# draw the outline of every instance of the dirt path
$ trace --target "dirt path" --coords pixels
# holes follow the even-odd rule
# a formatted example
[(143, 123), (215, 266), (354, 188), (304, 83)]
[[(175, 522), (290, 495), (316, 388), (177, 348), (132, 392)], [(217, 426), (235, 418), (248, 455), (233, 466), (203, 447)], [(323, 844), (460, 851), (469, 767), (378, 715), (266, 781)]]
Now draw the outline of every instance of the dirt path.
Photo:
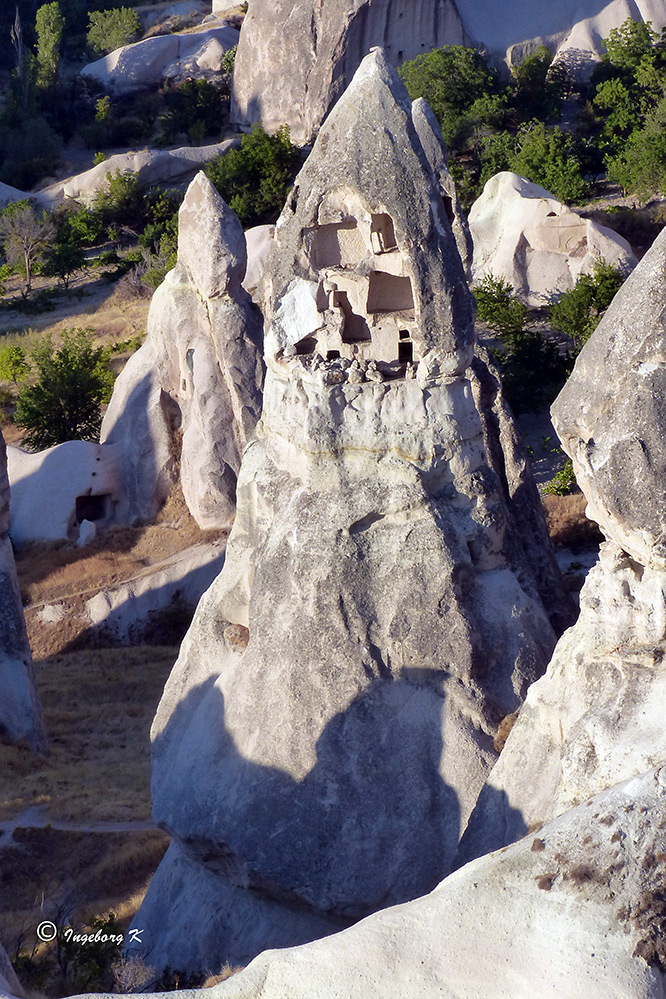
[(0, 849), (12, 843), (14, 832), (18, 829), (42, 829), (49, 828), (60, 831), (92, 833), (157, 831), (157, 827), (151, 820), (114, 822), (108, 821), (89, 823), (49, 819), (44, 806), (30, 806), (12, 820), (0, 821)]

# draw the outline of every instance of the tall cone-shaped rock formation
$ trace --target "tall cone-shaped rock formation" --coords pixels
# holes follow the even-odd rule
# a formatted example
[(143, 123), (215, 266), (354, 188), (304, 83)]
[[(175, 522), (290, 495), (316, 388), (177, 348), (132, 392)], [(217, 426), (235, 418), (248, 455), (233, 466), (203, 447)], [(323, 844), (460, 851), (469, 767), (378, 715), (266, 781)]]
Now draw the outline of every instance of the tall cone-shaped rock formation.
[(12, 546), (8, 532), (9, 526), (10, 492), (7, 474), (6, 446), (0, 432), (0, 735), (14, 742), (24, 741), (39, 753), (46, 752), (46, 739), (42, 711), (34, 676)]
[(553, 422), (588, 501), (588, 514), (597, 521), (608, 539), (581, 592), (581, 613), (576, 625), (561, 638), (545, 676), (532, 687), (498, 762), (482, 792), (461, 848), (460, 861), (504, 845), (522, 835), (523, 826), (545, 821), (620, 780), (624, 780), (666, 761), (666, 730), (663, 723), (666, 698), (666, 356), (666, 294), (663, 277), (666, 266), (666, 230), (624, 284), (576, 362), (572, 375), (553, 407)]
[(118, 379), (102, 427), (102, 442), (114, 444), (123, 458), (125, 498), (115, 516), (121, 522), (152, 519), (179, 474), (188, 509), (201, 528), (229, 527), (235, 512), (236, 481), (243, 448), (259, 417), (263, 373), (261, 355), (261, 316), (241, 284), (246, 268), (245, 238), (237, 217), (226, 205), (206, 176), (200, 172), (189, 186), (179, 212), (177, 264), (157, 290), (150, 305), (146, 343), (130, 359)]
[(557, 624), (567, 615), (535, 488), (494, 375), (483, 357), (474, 355), (473, 305), (438, 184), (413, 124), (411, 103), (379, 50), (371, 52), (322, 130), (277, 225), (266, 276), (270, 299), (265, 354), (267, 373), (262, 419), (244, 456), (238, 487), (238, 509), (222, 573), (203, 597), (158, 709), (152, 732), (154, 817), (174, 838), (134, 924), (145, 931), (150, 964), (198, 970), (229, 960), (242, 963), (260, 950), (323, 935), (380, 907), (423, 894), (446, 874), (480, 787), (496, 757), (492, 740), (501, 718), (518, 707), (530, 683), (541, 673), (556, 641), (547, 606)]

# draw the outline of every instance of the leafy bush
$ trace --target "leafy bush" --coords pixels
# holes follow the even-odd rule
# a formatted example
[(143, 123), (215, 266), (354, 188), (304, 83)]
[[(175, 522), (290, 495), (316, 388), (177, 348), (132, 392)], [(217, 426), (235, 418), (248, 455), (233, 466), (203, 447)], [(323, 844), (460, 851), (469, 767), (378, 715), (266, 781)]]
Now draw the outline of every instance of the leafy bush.
[(37, 379), (35, 383), (20, 389), (14, 421), (26, 431), (21, 445), (31, 450), (40, 450), (68, 440), (98, 440), (101, 423), (101, 404), (109, 399), (114, 381), (107, 365), (107, 352), (101, 347), (93, 347), (92, 330), (70, 329), (63, 332), (61, 345), (57, 350), (50, 335), (35, 346), (30, 354), (30, 362)]
[(140, 33), (140, 23), (137, 15), (134, 10), (125, 7), (110, 10), (90, 12), (87, 39), (88, 44), (93, 51), (102, 55), (122, 47), (136, 40)]
[(547, 189), (560, 200), (566, 202), (579, 202), (585, 198), (589, 192), (589, 188), (582, 175), (574, 142), (571, 136), (557, 128), (548, 129), (543, 122), (533, 121), (520, 130), (517, 139), (517, 150), (511, 161), (510, 169)]
[(596, 327), (624, 280), (620, 272), (614, 267), (603, 260), (598, 260), (591, 274), (584, 274), (580, 276), (574, 288), (562, 295), (557, 303), (549, 307), (549, 318), (553, 328), (563, 333), (572, 340), (574, 347), (574, 354), (579, 352)]
[(497, 78), (480, 53), (472, 48), (456, 45), (437, 49), (402, 64), (398, 70), (412, 100), (423, 97), (429, 102), (440, 124), (445, 144), (454, 150), (462, 147), (472, 128), (469, 112), (471, 106), (478, 99), (483, 99), (498, 89)]
[(162, 130), (161, 143), (173, 143), (182, 135), (186, 135), (192, 141), (199, 141), (207, 135), (220, 134), (224, 120), (228, 115), (228, 88), (214, 84), (204, 79), (189, 79), (178, 85), (167, 89), (164, 95), (166, 111), (160, 118), (159, 124)]
[(545, 494), (562, 496), (571, 494), (577, 487), (577, 483), (574, 472), (572, 460), (568, 457), (561, 470), (556, 473), (552, 480), (547, 484), (543, 490)]
[(208, 163), (205, 169), (206, 173), (219, 192), (239, 218), (244, 228), (276, 220), (285, 202), (300, 162), (299, 150), (290, 143), (288, 126), (283, 126), (273, 135), (268, 135), (260, 125), (255, 125), (250, 134), (242, 137), (240, 149), (233, 149)]
[(15, 385), (26, 376), (30, 371), (30, 367), (27, 361), (25, 351), (21, 346), (13, 344), (7, 344), (0, 347), (0, 378), (9, 381), (13, 381)]
[(501, 370), (504, 390), (507, 398), (517, 413), (533, 411), (552, 402), (562, 386), (568, 372), (567, 358), (561, 355), (555, 346), (531, 327), (531, 318), (528, 308), (514, 296), (512, 285), (489, 274), (475, 289), (478, 314), (500, 338), (503, 348), (495, 354)]

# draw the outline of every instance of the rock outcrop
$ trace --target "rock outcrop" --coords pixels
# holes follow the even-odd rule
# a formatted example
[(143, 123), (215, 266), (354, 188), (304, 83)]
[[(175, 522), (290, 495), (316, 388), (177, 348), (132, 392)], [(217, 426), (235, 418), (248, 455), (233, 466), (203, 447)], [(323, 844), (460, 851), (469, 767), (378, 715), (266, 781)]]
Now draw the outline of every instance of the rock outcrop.
[[(383, 999), (392, 995), (413, 999), (436, 996), (446, 999), (572, 999), (662, 999), (665, 961), (663, 884), (666, 873), (662, 831), (666, 818), (666, 772), (663, 766), (607, 790), (506, 849), (478, 859), (452, 875), (427, 896), (371, 916), (346, 931), (301, 947), (262, 954), (244, 971), (205, 992), (214, 999)], [(183, 999), (200, 995), (191, 991), (182, 993)]]
[(338, 0), (324, 4), (307, 1), (296, 5), (290, 0), (253, 0), (242, 27), (234, 68), (232, 91), (232, 120), (246, 128), (260, 120), (269, 132), (289, 124), (292, 141), (306, 144), (318, 130), (325, 117), (350, 82), (361, 61), (372, 46), (381, 45), (395, 65), (437, 46), (464, 43), (464, 33), (454, 0), (379, 0)]
[(7, 447), (7, 467), (11, 491), (9, 533), (16, 546), (32, 541), (78, 540), (83, 522), (93, 523), (99, 528), (105, 528), (114, 522), (117, 510), (123, 503), (123, 477), (120, 465), (121, 455), (117, 448), (86, 441), (69, 441), (40, 452), (27, 452), (13, 446)]
[(261, 351), (261, 316), (241, 284), (245, 272), (246, 248), (241, 224), (202, 172), (191, 182), (179, 212), (178, 263), (153, 296), (149, 313), (147, 339), (120, 374), (102, 426), (102, 442), (116, 445), (123, 458), (124, 496), (115, 518), (120, 522), (152, 519), (179, 473), (188, 509), (202, 528), (230, 526), (235, 510), (236, 481), (242, 450), (260, 414), (263, 370)]
[(481, 195), (472, 205), (468, 220), (473, 242), (472, 276), (476, 282), (491, 274), (511, 284), (517, 296), (529, 305), (538, 306), (547, 303), (573, 287), (581, 274), (590, 272), (598, 260), (603, 259), (627, 275), (637, 262), (628, 242), (614, 231), (578, 215), (543, 188), (516, 174), (508, 171), (497, 174), (487, 182)]
[(177, 81), (190, 77), (203, 78), (220, 75), (224, 53), (239, 42), (239, 31), (224, 23), (219, 25), (204, 26), (197, 31), (156, 36), (118, 49), (84, 67), (81, 74), (94, 80), (111, 93), (125, 94), (157, 85), (166, 80)]
[[(73, 199), (89, 206), (93, 203), (97, 195), (108, 187), (108, 178), (118, 172), (123, 173), (130, 172), (136, 174), (139, 183), (146, 187), (158, 184), (175, 185), (189, 182), (204, 164), (238, 145), (238, 139), (227, 139), (222, 142), (200, 146), (183, 147), (169, 150), (146, 149), (138, 151), (115, 154), (88, 170), (48, 186), (34, 195), (36, 200), (48, 207)], [(16, 192), (18, 197), (33, 197), (20, 192)]]
[(152, 726), (154, 819), (174, 837), (134, 925), (144, 928), (148, 963), (193, 970), (246, 960), (261, 949), (321, 936), (371, 911), (427, 892), (448, 871), (477, 792), (496, 756), (492, 743), (499, 719), (515, 709), (549, 657), (556, 636), (547, 611), (567, 615), (533, 482), (494, 374), (482, 356), (474, 356), (473, 304), (439, 188), (414, 126), (409, 98), (377, 49), (368, 56), (322, 130), (278, 222), (265, 278), (269, 304), (264, 407), (256, 438), (245, 451), (238, 487), (238, 508), (222, 572), (202, 599)]
[(553, 423), (566, 451), (572, 456), (577, 479), (588, 500), (588, 514), (597, 520), (608, 539), (581, 592), (581, 613), (576, 625), (561, 638), (545, 676), (534, 685), (474, 811), (461, 847), (460, 861), (515, 840), (527, 825), (545, 821), (616, 781), (629, 778), (666, 760), (666, 741), (662, 725), (666, 680), (666, 562), (664, 557), (666, 468), (663, 401), (666, 390), (666, 343), (664, 273), (666, 258), (665, 231), (626, 281), (578, 359), (572, 375), (553, 407)]
[(543, 43), (565, 60), (576, 75), (587, 76), (600, 55), (602, 38), (629, 17), (652, 22), (657, 32), (666, 26), (666, 11), (661, 0), (612, 0), (603, 4), (597, 0), (563, 0), (555, 5), (544, 0), (508, 4), (503, 0), (374, 0), (330, 0), (325, 4), (310, 0), (295, 5), (288, 0), (254, 0), (242, 26), (233, 80), (232, 117), (244, 128), (260, 120), (269, 131), (288, 123), (293, 140), (306, 143), (314, 135), (371, 45), (382, 45), (394, 65), (446, 44), (474, 44), (489, 52), (496, 62), (518, 63)]
[(6, 453), (4, 441), (0, 433), (0, 735), (12, 742), (25, 742), (40, 754), (46, 751), (46, 738), (41, 708), (33, 671), (12, 547), (8, 532), (9, 524), (9, 486), (6, 468)]

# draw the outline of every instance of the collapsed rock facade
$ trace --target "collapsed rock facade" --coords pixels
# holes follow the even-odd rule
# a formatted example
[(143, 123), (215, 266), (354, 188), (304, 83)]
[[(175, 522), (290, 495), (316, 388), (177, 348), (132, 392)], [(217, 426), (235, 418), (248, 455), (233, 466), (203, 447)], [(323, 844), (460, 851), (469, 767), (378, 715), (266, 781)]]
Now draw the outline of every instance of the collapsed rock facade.
[(570, 379), (553, 406), (553, 422), (588, 501), (588, 511), (607, 537), (598, 563), (590, 573), (581, 592), (581, 614), (575, 626), (561, 638), (546, 675), (531, 688), (517, 722), (480, 798), (463, 841), (461, 861), (516, 840), (525, 825), (545, 821), (619, 780), (628, 779), (666, 760), (663, 708), (666, 691), (666, 559), (666, 447), (664, 439), (666, 384), (666, 332), (663, 276), (666, 263), (666, 231), (662, 233), (619, 292), (578, 359)]
[(244, 962), (263, 949), (323, 936), (373, 910), (427, 892), (448, 871), (475, 797), (495, 759), (493, 737), (501, 718), (515, 709), (545, 665), (568, 608), (553, 561), (534, 484), (491, 367), (474, 349), (473, 306), (439, 184), (412, 120), (412, 105), (379, 50), (369, 54), (320, 134), (279, 220), (265, 278), (269, 301), (264, 408), (255, 438), (246, 449), (238, 485), (238, 509), (223, 571), (203, 597), (152, 726), (154, 817), (174, 838), (134, 924), (144, 929), (144, 955), (151, 965), (200, 970), (226, 961)]
[(12, 742), (25, 742), (38, 752), (46, 752), (46, 738), (41, 706), (35, 680), (23, 613), (21, 598), (11, 542), (9, 536), (9, 485), (7, 475), (6, 450), (4, 440), (0, 433), (0, 734)]
[(124, 500), (117, 507), (117, 521), (152, 519), (178, 475), (189, 510), (201, 528), (228, 527), (234, 517), (236, 484), (242, 450), (260, 414), (263, 373), (261, 316), (241, 284), (245, 272), (246, 246), (240, 223), (202, 172), (191, 182), (179, 212), (178, 262), (152, 297), (146, 341), (119, 375), (102, 427), (102, 443), (115, 445), (124, 473)]

